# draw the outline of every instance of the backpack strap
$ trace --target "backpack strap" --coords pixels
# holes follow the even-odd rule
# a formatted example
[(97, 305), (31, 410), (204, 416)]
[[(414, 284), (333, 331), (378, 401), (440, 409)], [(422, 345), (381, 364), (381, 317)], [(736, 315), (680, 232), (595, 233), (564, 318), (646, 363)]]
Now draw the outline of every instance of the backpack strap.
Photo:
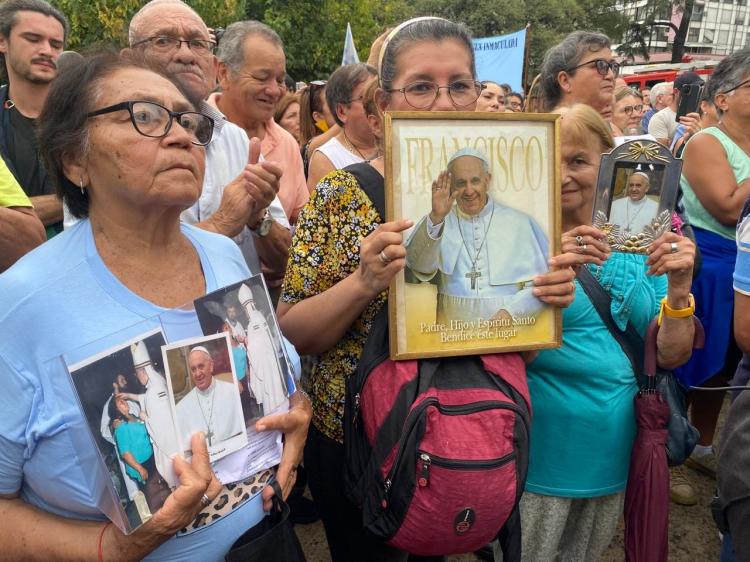
[(382, 222), (385, 222), (385, 193), (383, 176), (372, 166), (365, 162), (360, 162), (343, 168), (343, 170), (353, 175), (357, 181), (361, 189), (368, 197), (379, 214)]
[(641, 381), (644, 374), (644, 366), (641, 359), (644, 355), (645, 341), (629, 322), (625, 331), (620, 330), (613, 318), (611, 312), (611, 297), (585, 266), (580, 268), (577, 276), (579, 282), (594, 306), (601, 319), (630, 361), (637, 380)]

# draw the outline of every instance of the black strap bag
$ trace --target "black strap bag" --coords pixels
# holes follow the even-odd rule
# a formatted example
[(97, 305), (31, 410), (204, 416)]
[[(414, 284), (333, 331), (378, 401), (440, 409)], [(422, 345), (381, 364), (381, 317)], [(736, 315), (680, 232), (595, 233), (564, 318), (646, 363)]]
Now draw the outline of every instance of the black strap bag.
[[(658, 329), (654, 320), (649, 327), (647, 340), (644, 340), (632, 324), (628, 323), (625, 331), (620, 330), (611, 315), (611, 298), (586, 267), (582, 267), (578, 274), (578, 280), (594, 306), (605, 325), (619, 344), (630, 361), (641, 390), (649, 387), (648, 377), (655, 377), (655, 389), (662, 395), (669, 405), (670, 411), (670, 418), (668, 426), (667, 455), (669, 466), (680, 466), (691, 455), (700, 434), (688, 419), (684, 389), (679, 384), (671, 371), (659, 368), (656, 362), (656, 333)], [(693, 316), (696, 332), (695, 347), (702, 347), (704, 338), (702, 326), (697, 318)]]
[(283, 500), (281, 489), (277, 481), (273, 480), (270, 484), (274, 488), (273, 505), (271, 511), (262, 521), (244, 533), (233, 545), (225, 557), (225, 562), (306, 562), (305, 556), (289, 519), (290, 509), (287, 503)]

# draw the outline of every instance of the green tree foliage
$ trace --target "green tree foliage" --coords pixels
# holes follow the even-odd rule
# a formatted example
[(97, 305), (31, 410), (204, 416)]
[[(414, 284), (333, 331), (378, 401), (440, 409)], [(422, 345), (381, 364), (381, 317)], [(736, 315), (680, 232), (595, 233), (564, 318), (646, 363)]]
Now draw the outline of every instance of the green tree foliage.
[(360, 60), (366, 61), (372, 41), (388, 26), (408, 18), (412, 12), (404, 0), (248, 0), (247, 18), (263, 21), (279, 33), (285, 44), (288, 73), (296, 80), (311, 80), (325, 78), (340, 65), (342, 56), (347, 22), (351, 24), (353, 36)]
[[(51, 0), (51, 4), (55, 5), (69, 18), (71, 25), (71, 32), (68, 43), (68, 48), (78, 50), (99, 43), (108, 43), (123, 47), (127, 42), (127, 27), (131, 18), (146, 2), (142, 0)], [(210, 27), (226, 26), (233, 21), (243, 19), (246, 9), (246, 0), (188, 0), (188, 4), (199, 13)]]
[[(694, 0), (649, 0), (646, 4), (639, 7), (641, 20), (635, 22), (631, 22), (624, 36), (623, 41), (617, 52), (631, 60), (638, 56), (643, 56), (648, 62), (649, 58), (648, 46), (649, 40), (656, 27), (666, 27), (660, 22), (669, 22), (668, 26), (675, 34), (672, 45), (672, 52), (671, 63), (681, 63), (685, 48), (685, 41), (688, 33), (690, 20), (693, 12)], [(673, 9), (683, 15), (680, 24), (676, 26), (670, 22), (672, 15)], [(626, 0), (627, 4), (635, 0)]]

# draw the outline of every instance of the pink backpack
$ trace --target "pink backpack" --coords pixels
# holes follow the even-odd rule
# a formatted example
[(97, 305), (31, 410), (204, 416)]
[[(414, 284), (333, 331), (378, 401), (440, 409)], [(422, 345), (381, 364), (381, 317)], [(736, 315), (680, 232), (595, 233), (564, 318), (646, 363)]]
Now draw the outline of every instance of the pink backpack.
[(520, 522), (516, 508), (524, 488), (528, 464), (530, 407), (523, 360), (517, 353), (394, 362), (388, 358), (387, 321), (382, 310), (375, 322), (355, 375), (347, 382), (347, 400), (344, 420), (346, 456), (345, 485), (348, 497), (363, 510), (363, 527), (396, 548), (418, 555), (442, 555), (473, 552), (499, 536), (507, 560), (520, 559)]

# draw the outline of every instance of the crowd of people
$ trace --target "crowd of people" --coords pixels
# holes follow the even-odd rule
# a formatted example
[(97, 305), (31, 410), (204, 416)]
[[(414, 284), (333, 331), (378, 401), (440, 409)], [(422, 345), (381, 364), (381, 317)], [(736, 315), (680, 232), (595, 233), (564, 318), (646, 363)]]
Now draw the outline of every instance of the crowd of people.
[[(397, 551), (364, 532), (361, 511), (343, 491), (345, 383), (356, 370), (375, 317), (386, 302), (390, 283), (409, 261), (403, 233), (422, 219), (426, 241), (451, 213), (474, 216), (493, 206), (484, 186), (456, 183), (465, 170), (482, 180), (486, 162), (476, 151), (461, 152), (433, 185), (433, 210), (428, 216), (387, 222), (368, 194), (385, 192), (383, 113), (390, 111), (550, 112), (560, 115), (561, 252), (552, 257), (537, 249), (550, 271), (534, 277), (528, 291), (539, 301), (562, 310), (562, 347), (523, 354), (533, 413), (529, 470), (520, 504), (523, 561), (598, 561), (618, 531), (636, 428), (633, 398), (639, 390), (632, 364), (578, 279), (591, 273), (612, 298), (611, 314), (620, 329), (631, 324), (641, 335), (658, 315), (657, 362), (674, 373), (684, 387), (727, 387), (734, 378), (745, 385), (750, 331), (741, 311), (747, 307), (750, 229), (736, 229), (750, 192), (750, 49), (728, 55), (707, 79), (689, 71), (641, 92), (626, 85), (607, 35), (575, 30), (546, 53), (537, 78), (523, 95), (502, 82), (478, 81), (470, 32), (464, 25), (436, 17), (418, 18), (382, 32), (366, 62), (343, 66), (296, 91), (286, 72), (284, 44), (278, 33), (260, 21), (237, 21), (217, 34), (182, 0), (150, 0), (130, 19), (125, 49), (104, 49), (61, 64), (70, 29), (67, 16), (43, 0), (6, 0), (0, 4), (0, 50), (8, 81), (0, 90), (0, 376), (2, 383), (0, 434), (0, 548), (9, 559), (102, 560), (222, 560), (236, 540), (263, 520), (275, 491), (260, 484), (217, 515), (211, 510), (230, 493), (212, 472), (205, 440), (193, 435), (191, 459), (173, 458), (177, 486), (149, 521), (128, 536), (103, 520), (101, 488), (93, 489), (85, 463), (70, 450), (82, 415), (75, 403), (52, 391), (66, 374), (60, 359), (84, 347), (106, 349), (135, 329), (159, 323), (169, 336), (197, 320), (183, 304), (261, 272), (274, 302), (282, 335), (304, 356), (301, 388), (289, 397), (289, 412), (262, 417), (255, 428), (284, 433), (283, 454), (274, 476), (286, 498), (303, 470), (334, 561), (435, 560)], [(605, 232), (591, 225), (601, 156), (632, 137), (658, 142), (684, 161), (673, 229), (651, 242), (645, 255), (612, 251)], [(701, 435), (686, 465), (671, 470), (671, 501), (688, 506), (699, 502), (689, 468), (717, 478), (716, 426), (725, 391), (689, 391), (690, 419)], [(628, 232), (645, 228), (634, 214), (653, 206), (648, 169), (631, 172), (611, 212)], [(128, 431), (144, 442), (142, 459), (126, 468), (137, 481), (156, 456), (125, 399), (108, 405), (111, 435), (119, 443)], [(748, 508), (741, 501), (729, 508), (722, 561), (750, 560)], [(698, 109), (676, 118), (683, 86), (703, 85)], [(705, 328), (706, 346), (694, 352), (694, 313)], [(491, 234), (501, 243), (506, 223)], [(189, 526), (201, 514), (206, 526)]]

